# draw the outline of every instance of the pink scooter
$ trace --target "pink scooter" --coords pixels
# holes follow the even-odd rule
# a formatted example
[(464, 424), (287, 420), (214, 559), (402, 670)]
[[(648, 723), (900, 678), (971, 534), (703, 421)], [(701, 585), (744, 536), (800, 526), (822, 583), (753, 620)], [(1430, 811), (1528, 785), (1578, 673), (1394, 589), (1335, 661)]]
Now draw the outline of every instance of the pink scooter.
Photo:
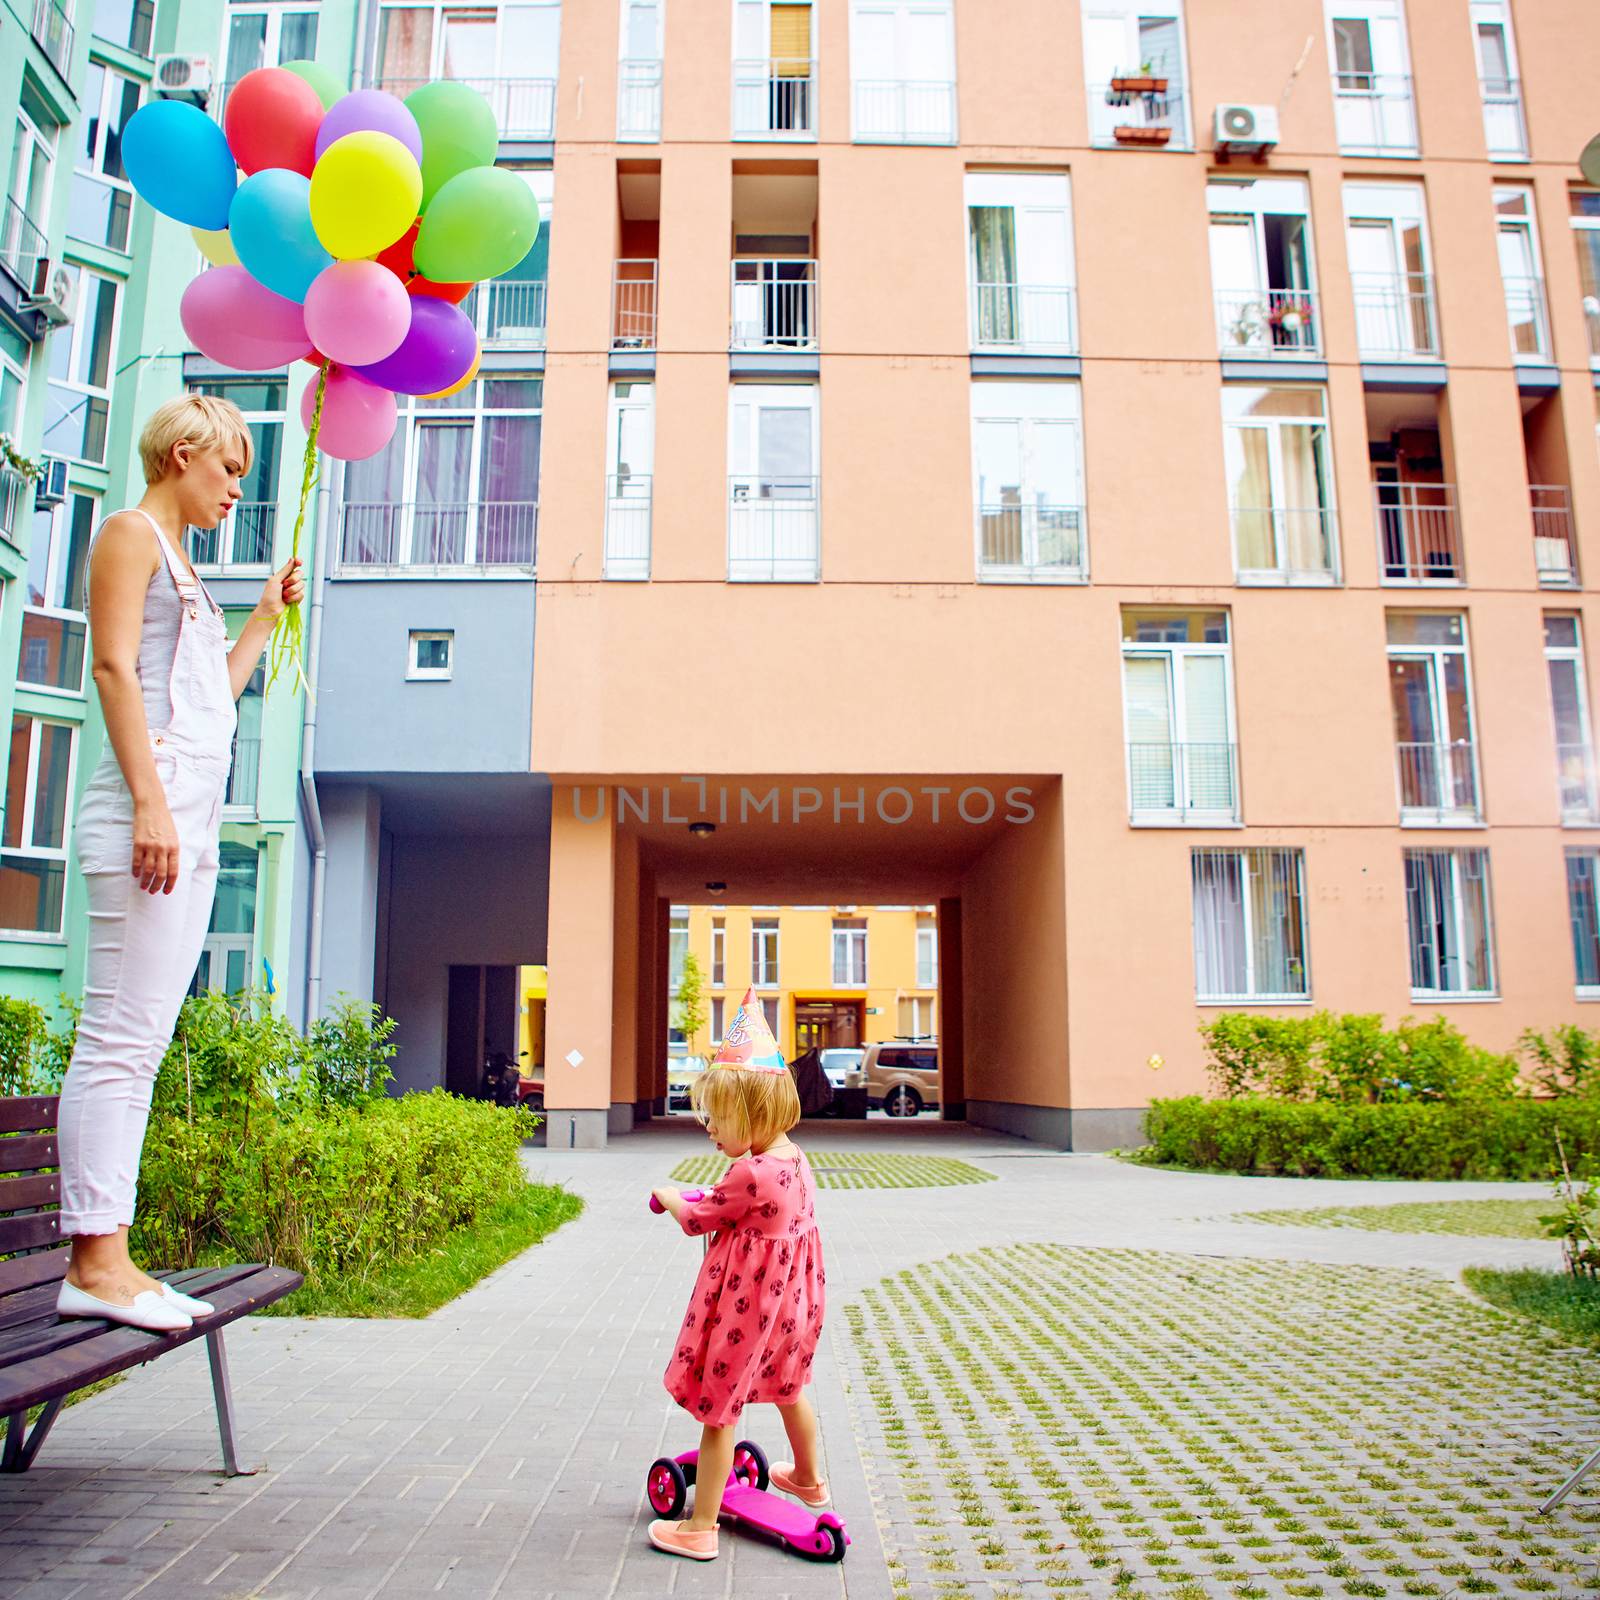
[[(763, 1451), (751, 1441), (741, 1441), (735, 1445), (732, 1468), (722, 1501), (720, 1517), (770, 1536), (808, 1559), (820, 1562), (841, 1562), (851, 1539), (842, 1522), (832, 1511), (817, 1512), (768, 1491), (769, 1463)], [(690, 1450), (674, 1458), (658, 1458), (647, 1473), (647, 1498), (656, 1515), (669, 1520), (682, 1516), (689, 1488), (695, 1481), (699, 1451)], [(704, 1190), (683, 1190), (683, 1198), (691, 1204), (703, 1197)], [(651, 1196), (650, 1209), (659, 1214), (664, 1208)]]

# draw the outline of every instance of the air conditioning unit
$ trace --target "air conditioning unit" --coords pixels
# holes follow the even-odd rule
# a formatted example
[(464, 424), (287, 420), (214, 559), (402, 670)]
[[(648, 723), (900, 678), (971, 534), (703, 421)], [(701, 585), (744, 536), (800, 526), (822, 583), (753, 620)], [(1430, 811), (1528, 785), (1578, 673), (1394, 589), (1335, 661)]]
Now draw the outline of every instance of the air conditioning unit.
[(77, 269), (41, 256), (35, 259), (31, 291), (23, 300), (24, 308), (40, 312), (50, 323), (58, 325), (70, 322), (74, 313), (79, 277)]
[(1218, 152), (1263, 154), (1279, 143), (1279, 122), (1277, 108), (1272, 106), (1237, 104), (1224, 104), (1216, 107), (1214, 123), (1214, 146)]
[(43, 460), (43, 472), (35, 487), (35, 508), (41, 510), (48, 509), (63, 503), (68, 493), (68, 463), (64, 458), (47, 456)]
[(212, 65), (210, 57), (173, 54), (155, 56), (153, 86), (159, 97), (186, 99), (201, 105), (209, 98), (213, 83)]

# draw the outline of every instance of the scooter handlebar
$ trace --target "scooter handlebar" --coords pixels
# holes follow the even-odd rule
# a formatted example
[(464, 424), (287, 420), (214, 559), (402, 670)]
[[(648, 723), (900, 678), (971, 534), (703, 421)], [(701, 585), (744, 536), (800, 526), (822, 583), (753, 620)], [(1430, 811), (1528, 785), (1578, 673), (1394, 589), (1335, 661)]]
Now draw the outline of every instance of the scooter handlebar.
[[(704, 1197), (705, 1190), (697, 1188), (681, 1190), (681, 1199), (690, 1204), (694, 1204)], [(664, 1213), (665, 1209), (653, 1192), (649, 1199), (649, 1209), (656, 1214)]]

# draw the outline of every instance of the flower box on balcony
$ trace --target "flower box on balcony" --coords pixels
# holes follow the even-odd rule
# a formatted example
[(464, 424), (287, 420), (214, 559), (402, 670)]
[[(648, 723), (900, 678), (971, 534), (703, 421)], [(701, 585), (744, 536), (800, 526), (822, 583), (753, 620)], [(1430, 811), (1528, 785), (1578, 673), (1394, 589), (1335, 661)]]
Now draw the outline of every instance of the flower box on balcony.
[(1172, 128), (1165, 126), (1119, 125), (1113, 129), (1113, 138), (1118, 144), (1159, 147), (1168, 144), (1172, 137)]
[(1126, 105), (1136, 96), (1159, 96), (1167, 93), (1169, 82), (1168, 78), (1143, 75), (1112, 77), (1106, 93), (1107, 103), (1115, 106)]

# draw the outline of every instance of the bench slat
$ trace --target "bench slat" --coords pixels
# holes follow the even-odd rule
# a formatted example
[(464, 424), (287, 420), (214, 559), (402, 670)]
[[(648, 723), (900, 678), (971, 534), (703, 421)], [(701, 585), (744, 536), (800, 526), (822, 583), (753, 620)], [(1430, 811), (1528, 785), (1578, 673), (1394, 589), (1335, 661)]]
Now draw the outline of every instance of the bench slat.
[(0, 1253), (8, 1254), (54, 1244), (60, 1241), (59, 1211), (49, 1211), (35, 1214), (0, 1219)]
[(0, 1173), (31, 1172), (44, 1168), (52, 1168), (58, 1166), (57, 1140), (53, 1133), (16, 1137), (0, 1138)]
[(0, 1180), (0, 1216), (19, 1211), (38, 1208), (56, 1203), (60, 1197), (60, 1173), (47, 1173), (24, 1177)]
[(55, 1096), (0, 1097), (0, 1133), (12, 1133), (54, 1130), (57, 1126), (59, 1097)]
[[(48, 1254), (24, 1259), (53, 1264), (52, 1270), (36, 1272), (33, 1285), (0, 1297), (0, 1343), (6, 1333), (30, 1322), (53, 1321), (55, 1300), (67, 1260), (66, 1251), (58, 1250)], [(172, 1283), (175, 1288), (209, 1301), (213, 1290), (238, 1281), (259, 1269), (251, 1264), (237, 1264), (225, 1267), (191, 1268), (155, 1275)], [(101, 1326), (91, 1319), (70, 1319), (93, 1328)]]
[(0, 1331), (0, 1366), (5, 1366), (100, 1336), (105, 1330), (105, 1324), (86, 1319), (57, 1320), (55, 1309), (55, 1292), (52, 1288), (37, 1304), (31, 1321)]
[(59, 1283), (58, 1279), (9, 1296), (0, 1302), (0, 1342), (7, 1338), (10, 1331), (28, 1323), (54, 1319)]
[[(69, 1258), (69, 1247), (63, 1246), (57, 1249), (0, 1262), (0, 1298), (45, 1283), (55, 1282), (64, 1276)], [(4, 1309), (4, 1300), (0, 1299), (0, 1309)]]

